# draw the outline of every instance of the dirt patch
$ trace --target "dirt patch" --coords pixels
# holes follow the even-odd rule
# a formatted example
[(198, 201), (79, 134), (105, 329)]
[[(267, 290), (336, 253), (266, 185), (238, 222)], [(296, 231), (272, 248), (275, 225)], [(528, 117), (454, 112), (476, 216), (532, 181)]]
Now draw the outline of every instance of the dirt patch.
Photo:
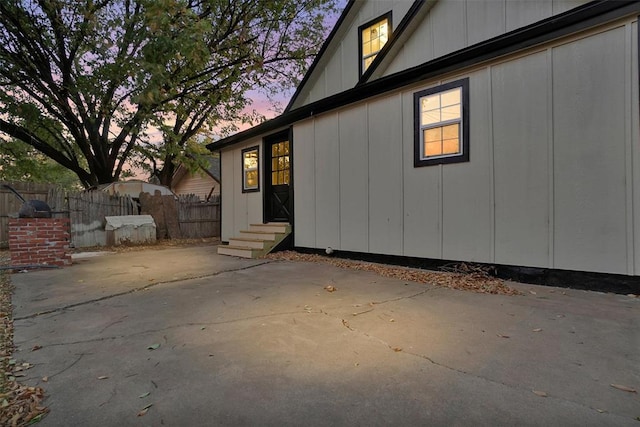
[(293, 261), (314, 262), (321, 262), (333, 265), (341, 268), (373, 272), (382, 276), (402, 280), (433, 285), (452, 289), (470, 291), (480, 293), (507, 295), (523, 295), (520, 291), (510, 287), (501, 280), (490, 275), (486, 269), (463, 263), (449, 267), (449, 271), (440, 272), (393, 266), (388, 265), (335, 258), (313, 254), (303, 254), (292, 251), (284, 251), (266, 255), (268, 259)]
[[(14, 349), (13, 340), (13, 329), (11, 296), (13, 291), (9, 274), (5, 271), (0, 270), (0, 426), (26, 426), (38, 421), (50, 410), (41, 404), (45, 391), (39, 387), (31, 387), (18, 383), (19, 379), (25, 376), (25, 372), (33, 366), (25, 362), (20, 363), (12, 358)], [(9, 265), (10, 255), (8, 251), (0, 251), (0, 266)]]

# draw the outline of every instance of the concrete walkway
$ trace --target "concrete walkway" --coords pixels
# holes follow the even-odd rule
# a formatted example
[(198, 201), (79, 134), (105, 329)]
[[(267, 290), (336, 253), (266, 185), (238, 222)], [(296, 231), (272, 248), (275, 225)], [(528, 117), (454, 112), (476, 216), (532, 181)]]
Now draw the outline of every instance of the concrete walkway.
[[(514, 297), (475, 294), (384, 278), (371, 273), (340, 269), (322, 264), (243, 260), (215, 255), (215, 247), (195, 247), (102, 255), (79, 259), (73, 267), (13, 275), (16, 359), (36, 365), (27, 371), (28, 383), (45, 387), (51, 412), (39, 425), (48, 426), (89, 425), (93, 426), (330, 425), (477, 425), (640, 426), (640, 395), (610, 386), (617, 383), (640, 391), (640, 299), (627, 296), (516, 284), (526, 295)], [(330, 293), (322, 288), (330, 284), (338, 289)], [(144, 416), (136, 415), (152, 403)]]

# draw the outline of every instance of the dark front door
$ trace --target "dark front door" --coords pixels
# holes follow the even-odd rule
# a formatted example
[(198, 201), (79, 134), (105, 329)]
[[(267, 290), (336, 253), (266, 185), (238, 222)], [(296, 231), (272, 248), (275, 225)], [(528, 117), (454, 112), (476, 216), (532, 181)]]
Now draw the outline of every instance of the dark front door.
[(292, 150), (289, 134), (289, 130), (265, 139), (265, 181), (266, 185), (265, 192), (265, 222), (287, 222), (291, 223), (293, 206), (292, 201)]

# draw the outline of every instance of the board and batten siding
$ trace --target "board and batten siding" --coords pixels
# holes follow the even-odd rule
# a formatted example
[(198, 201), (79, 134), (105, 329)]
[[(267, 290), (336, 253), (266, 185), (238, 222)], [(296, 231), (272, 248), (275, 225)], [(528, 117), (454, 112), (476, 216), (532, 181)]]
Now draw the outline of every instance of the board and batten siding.
[[(591, 0), (438, 0), (432, 5), (422, 5), (431, 8), (413, 34), (401, 48), (385, 70), (381, 70), (383, 76), (389, 75), (423, 63), (522, 27), (564, 12), (586, 3)], [(358, 27), (386, 13), (391, 11), (394, 32), (414, 2), (408, 0), (380, 1), (356, 3), (357, 12), (344, 31), (344, 37), (331, 47), (331, 51), (325, 53), (329, 59), (320, 63), (294, 104), (294, 109), (352, 88), (359, 82), (359, 64)]]
[(588, 2), (589, 0), (440, 0), (435, 3), (422, 23), (402, 47), (381, 75), (389, 75), (423, 63), (514, 30), (567, 11)]
[(391, 0), (366, 2), (353, 6), (358, 8), (357, 15), (349, 24), (345, 33), (347, 35), (334, 47), (326, 64), (315, 70), (317, 74), (308, 82), (309, 92), (302, 95), (302, 99), (295, 103), (296, 108), (352, 88), (357, 84), (360, 77), (359, 72), (359, 63), (358, 28), (363, 25), (391, 11), (392, 15), (392, 28), (395, 29), (406, 14), (413, 2), (406, 0)]
[[(295, 245), (299, 247), (323, 248), (370, 253), (636, 275), (640, 274), (640, 172), (637, 23), (630, 19), (455, 74), (296, 123), (293, 128), (295, 177)], [(414, 168), (413, 163), (413, 93), (467, 76), (470, 81), (470, 162)]]
[[(221, 179), (224, 184), (221, 187), (221, 211), (222, 215), (221, 236), (221, 241), (227, 241), (232, 237), (238, 237), (240, 230), (248, 230), (250, 223), (263, 223), (263, 198), (262, 194), (263, 188), (263, 147), (261, 138), (256, 138), (247, 142), (221, 152)], [(242, 192), (243, 179), (242, 162), (242, 149), (259, 146), (260, 191), (246, 193)]]

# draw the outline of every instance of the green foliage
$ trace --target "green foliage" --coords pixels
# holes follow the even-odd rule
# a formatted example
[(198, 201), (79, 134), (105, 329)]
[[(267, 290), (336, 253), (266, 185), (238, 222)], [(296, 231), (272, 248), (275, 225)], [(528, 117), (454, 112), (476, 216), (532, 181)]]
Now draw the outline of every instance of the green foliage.
[(71, 171), (58, 164), (51, 159), (38, 152), (30, 146), (18, 140), (13, 140), (6, 142), (0, 142), (0, 181), (17, 182), (52, 183), (69, 190), (79, 190), (81, 186), (77, 176)]
[(325, 18), (334, 12), (334, 0), (8, 0), (0, 1), (0, 133), (22, 141), (77, 175), (84, 187), (118, 180), (131, 164), (145, 168), (167, 184), (176, 165), (187, 158), (201, 140), (199, 134), (231, 129), (239, 123), (253, 122), (259, 117), (251, 110), (248, 92), (255, 89), (273, 94), (296, 85), (326, 35)]

